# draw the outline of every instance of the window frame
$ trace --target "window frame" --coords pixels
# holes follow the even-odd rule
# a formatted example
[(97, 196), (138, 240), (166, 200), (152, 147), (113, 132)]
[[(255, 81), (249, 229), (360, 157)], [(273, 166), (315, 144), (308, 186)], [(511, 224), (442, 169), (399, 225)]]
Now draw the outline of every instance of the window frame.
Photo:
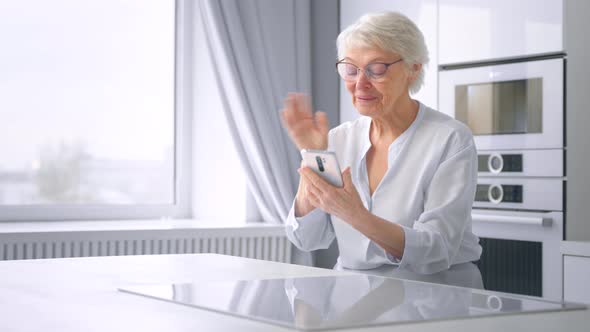
[(136, 204), (132, 205), (104, 204), (52, 204), (44, 205), (40, 204), (22, 205), (0, 205), (0, 221), (55, 221), (78, 220), (106, 220), (149, 219), (189, 218), (191, 213), (190, 203), (191, 197), (192, 133), (191, 129), (192, 119), (192, 101), (191, 92), (193, 75), (192, 70), (192, 25), (194, 14), (192, 0), (175, 0), (174, 74), (174, 195), (172, 204)]

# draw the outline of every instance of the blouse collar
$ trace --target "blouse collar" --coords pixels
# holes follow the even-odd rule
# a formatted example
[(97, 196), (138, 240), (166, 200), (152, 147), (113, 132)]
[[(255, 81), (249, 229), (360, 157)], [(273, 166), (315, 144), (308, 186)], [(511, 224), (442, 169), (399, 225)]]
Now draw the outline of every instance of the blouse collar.
[[(407, 140), (415, 132), (423, 117), (425, 106), (421, 102), (417, 101), (419, 106), (417, 114), (414, 120), (406, 130), (390, 144), (388, 151), (388, 169), (391, 165), (395, 156)], [(367, 153), (371, 146), (370, 135), (370, 130), (372, 119), (365, 116), (362, 120), (361, 141), (360, 158), (357, 159), (358, 161), (357, 169), (360, 169), (360, 162), (365, 158)]]

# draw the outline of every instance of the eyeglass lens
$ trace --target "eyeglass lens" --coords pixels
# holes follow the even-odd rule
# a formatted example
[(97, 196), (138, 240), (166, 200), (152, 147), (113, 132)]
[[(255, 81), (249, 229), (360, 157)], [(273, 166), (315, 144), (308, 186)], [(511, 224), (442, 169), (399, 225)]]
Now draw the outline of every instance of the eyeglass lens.
[[(360, 70), (356, 65), (344, 62), (342, 62), (337, 65), (338, 72), (343, 80), (357, 80)], [(387, 71), (387, 65), (382, 63), (370, 63), (365, 68), (365, 75), (370, 79), (378, 79), (383, 77)]]

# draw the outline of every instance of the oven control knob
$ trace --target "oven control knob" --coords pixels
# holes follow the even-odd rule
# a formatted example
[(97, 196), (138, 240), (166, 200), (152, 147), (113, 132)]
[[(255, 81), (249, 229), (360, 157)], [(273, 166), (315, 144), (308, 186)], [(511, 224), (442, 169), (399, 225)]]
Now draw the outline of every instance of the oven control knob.
[(496, 153), (494, 153), (489, 156), (488, 161), (488, 168), (491, 173), (497, 174), (501, 172), (503, 168), (504, 164), (504, 163), (503, 159), (501, 155)]
[(497, 185), (493, 184), (495, 185), (490, 185), (488, 191), (488, 198), (491, 203), (498, 204), (502, 202), (504, 193), (503, 189), (501, 185)]

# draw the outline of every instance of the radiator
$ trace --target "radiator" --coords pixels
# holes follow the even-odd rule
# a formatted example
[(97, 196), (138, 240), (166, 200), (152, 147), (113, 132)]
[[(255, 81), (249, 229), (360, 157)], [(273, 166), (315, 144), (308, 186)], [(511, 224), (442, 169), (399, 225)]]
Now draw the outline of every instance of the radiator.
[(122, 230), (110, 231), (49, 232), (0, 234), (0, 260), (38, 259), (53, 258), (135, 255), (199, 253), (215, 253), (287, 263), (291, 262), (292, 245), (286, 237), (282, 227), (261, 227), (259, 228), (203, 229), (140, 230), (126, 231)]

